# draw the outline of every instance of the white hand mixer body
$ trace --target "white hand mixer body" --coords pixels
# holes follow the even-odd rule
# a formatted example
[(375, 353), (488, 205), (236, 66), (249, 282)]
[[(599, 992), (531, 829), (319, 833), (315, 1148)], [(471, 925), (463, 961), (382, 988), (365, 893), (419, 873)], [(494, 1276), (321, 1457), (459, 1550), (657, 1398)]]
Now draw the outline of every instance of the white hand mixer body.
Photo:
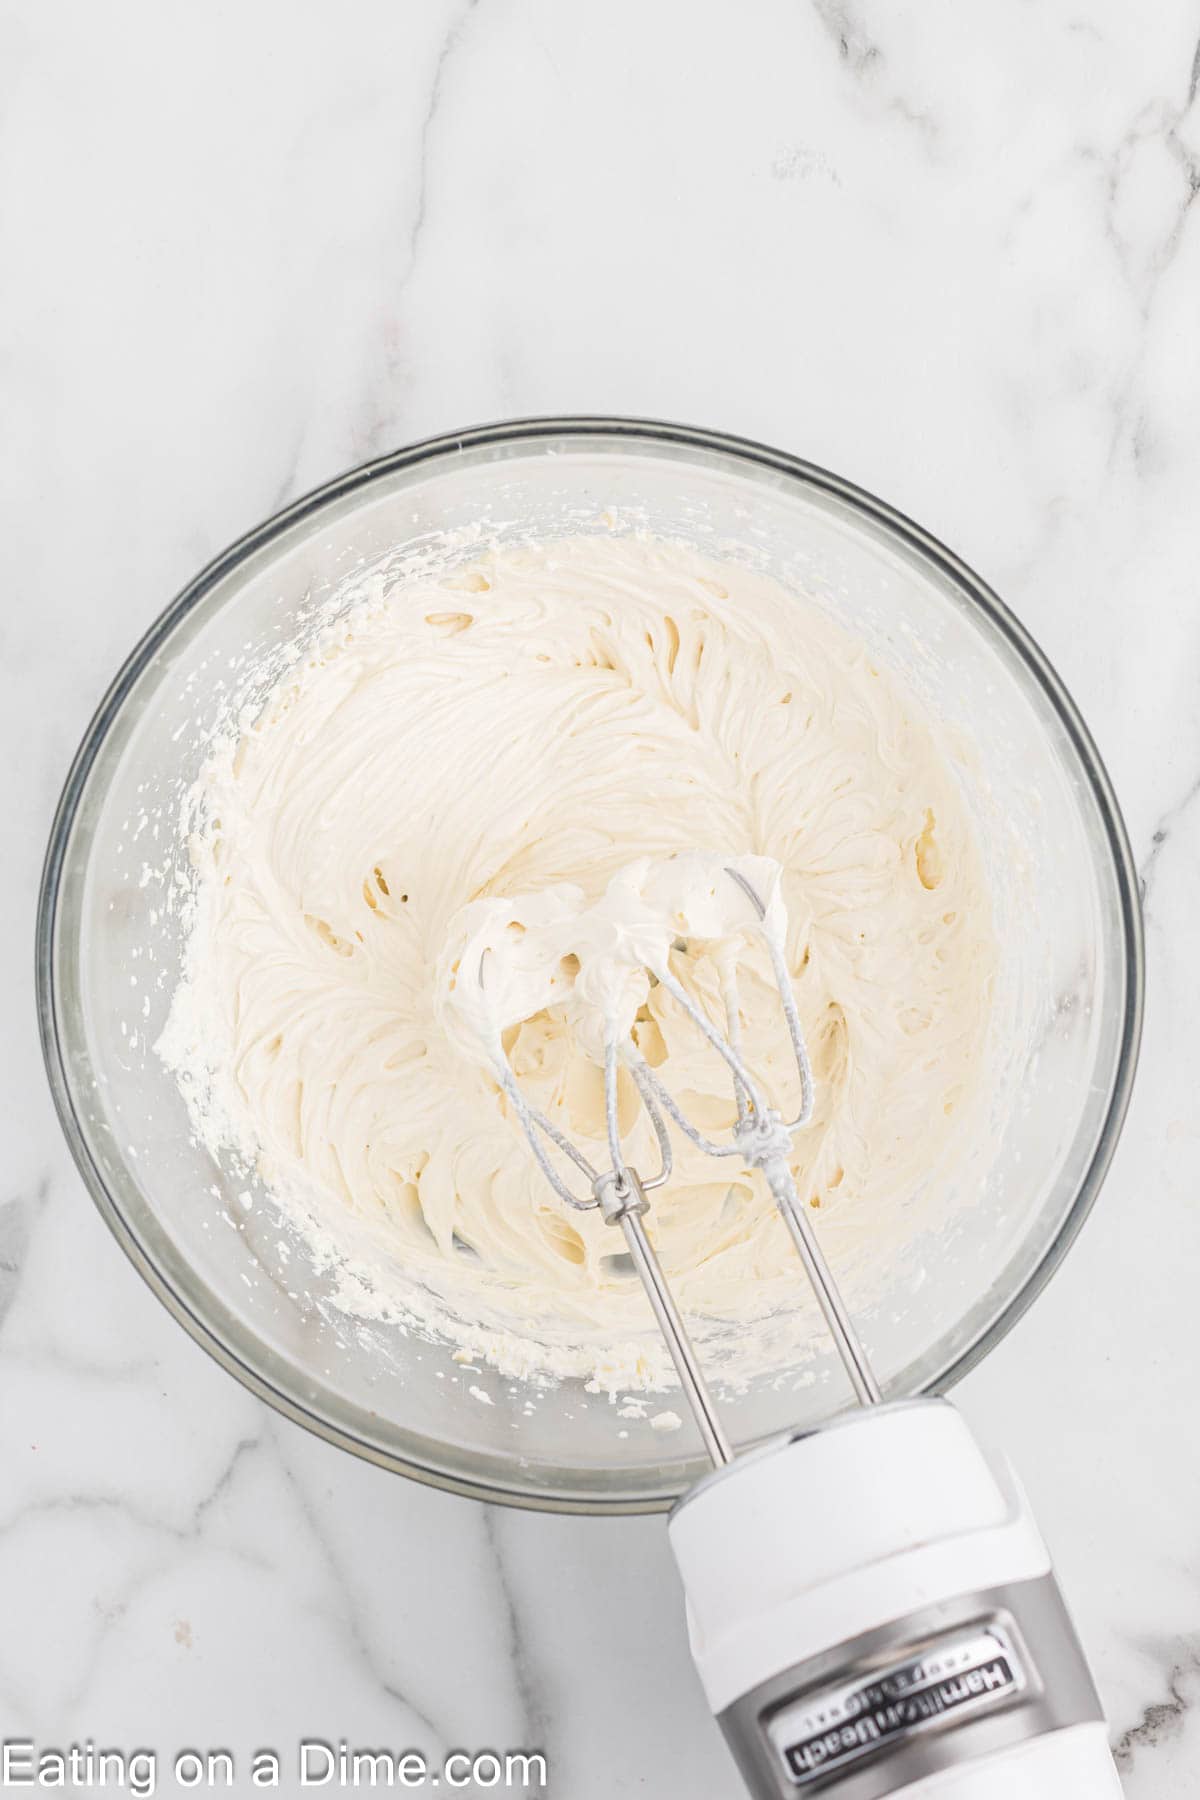
[[(466, 1046), (482, 1049), (549, 1183), (568, 1207), (597, 1207), (622, 1230), (715, 1469), (675, 1506), (668, 1532), (686, 1592), (692, 1651), (707, 1697), (755, 1800), (820, 1794), (828, 1800), (1013, 1800), (1100, 1800), (1121, 1794), (1096, 1690), (1024, 1496), (1011, 1471), (986, 1459), (958, 1412), (941, 1399), (885, 1402), (798, 1195), (788, 1162), (790, 1139), (812, 1116), (813, 1082), (785, 956), (786, 918), (773, 861), (691, 854), (631, 866), (592, 909), (575, 889), (554, 889), (521, 902), (488, 900), (464, 909), (442, 980), (448, 1025)], [(759, 1167), (789, 1229), (861, 1408), (735, 1457), (643, 1223), (651, 1192), (671, 1178), (670, 1121), (706, 1153)], [(544, 1006), (562, 1007), (604, 1070), (608, 1166), (598, 1169), (519, 1089), (503, 1047), (505, 1030)], [(700, 1132), (638, 1051), (631, 1024), (652, 980), (662, 984), (729, 1067), (737, 1118), (727, 1140)], [(736, 955), (752, 932), (763, 940), (778, 989), (800, 1081), (800, 1108), (790, 1123), (779, 1116), (743, 1059)], [(659, 1150), (660, 1168), (646, 1180), (625, 1162), (618, 1120), (619, 1069), (632, 1076)], [(698, 939), (719, 963), (725, 1020), (721, 1031), (670, 968), (671, 948)], [(583, 1195), (568, 1182), (554, 1151), (587, 1180)]]
[(691, 1647), (707, 1695), (750, 1790), (760, 1800), (810, 1794), (854, 1800), (900, 1795), (912, 1800), (1094, 1800), (1120, 1794), (1099, 1701), (1026, 1499), (1008, 1468), (990, 1465), (958, 1412), (943, 1400), (898, 1401), (841, 1416), (815, 1432), (749, 1452), (702, 1482), (676, 1505), (668, 1532), (686, 1589)]

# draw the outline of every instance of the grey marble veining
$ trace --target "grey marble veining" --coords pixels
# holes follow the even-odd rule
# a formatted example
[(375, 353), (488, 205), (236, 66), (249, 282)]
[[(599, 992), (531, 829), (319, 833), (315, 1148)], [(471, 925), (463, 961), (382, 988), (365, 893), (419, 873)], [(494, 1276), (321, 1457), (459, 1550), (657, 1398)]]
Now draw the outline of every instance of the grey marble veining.
[(1200, 21), (1185, 0), (1137, 9), (1106, 0), (977, 6), (873, 0), (568, 8), (543, 0), (208, 7), (12, 3), (0, 9), (1, 438), (6, 603), (0, 617), (7, 877), (0, 892), (6, 1164), (0, 1212), (0, 1706), (5, 1736), (282, 1750), (307, 1735), (424, 1748), (544, 1745), (552, 1796), (732, 1800), (739, 1788), (694, 1684), (662, 1522), (566, 1520), (497, 1512), (408, 1485), (351, 1460), (268, 1413), (184, 1338), (126, 1264), (85, 1197), (54, 1123), (36, 1052), (29, 975), (33, 899), (49, 818), (75, 743), (116, 664), (177, 588), (236, 533), (340, 468), (418, 436), (509, 414), (587, 410), (665, 416), (759, 436), (846, 473), (926, 523), (988, 576), (1042, 642), (1084, 709), (1122, 797), (1146, 894), (1150, 1000), (1141, 1079), (1122, 1146), (1097, 1211), (1049, 1291), (959, 1394), (982, 1436), (1007, 1447), (1025, 1478), (1096, 1666), (1130, 1800), (1200, 1793), (1200, 1475), (1190, 1272), (1200, 1266), (1195, 1012), (1200, 963), (1194, 896), (1200, 844), (1200, 357)]

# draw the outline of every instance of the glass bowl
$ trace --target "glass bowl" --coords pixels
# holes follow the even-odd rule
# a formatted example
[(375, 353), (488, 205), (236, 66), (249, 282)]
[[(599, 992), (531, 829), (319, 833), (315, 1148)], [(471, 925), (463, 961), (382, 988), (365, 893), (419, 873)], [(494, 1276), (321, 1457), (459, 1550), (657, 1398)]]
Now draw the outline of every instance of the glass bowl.
[[(1070, 698), (1037, 646), (982, 581), (920, 528), (849, 483), (783, 453), (719, 434), (649, 422), (588, 418), (509, 422), (415, 445), (338, 478), (248, 534), (194, 579), (135, 648), (104, 698), (76, 756), (53, 824), (39, 905), (38, 992), (45, 1060), (63, 1127), (84, 1180), (118, 1241), (174, 1316), (232, 1373), (282, 1412), (333, 1442), (396, 1471), (476, 1497), (562, 1511), (633, 1512), (667, 1507), (706, 1467), (689, 1420), (677, 1433), (654, 1431), (573, 1380), (535, 1393), (487, 1368), (463, 1375), (443, 1344), (340, 1314), (300, 1242), (290, 1246), (289, 1278), (280, 1277), (279, 1224), (251, 1230), (232, 1177), (191, 1141), (183, 1101), (152, 1047), (165, 1019), (181, 948), (177, 914), (158, 904), (146, 846), (166, 842), (213, 725), (244, 671), (368, 565), (483, 520), (499, 540), (605, 528), (631, 510), (651, 531), (756, 564), (846, 625), (927, 704), (965, 749), (962, 779), (992, 880), (1002, 952), (994, 1029), (1008, 1034), (994, 1124), (931, 1251), (897, 1265), (889, 1289), (859, 1322), (888, 1395), (944, 1391), (1002, 1337), (1048, 1279), (1090, 1209), (1115, 1145), (1131, 1089), (1141, 1022), (1142, 962), (1138, 889), (1122, 820), (1097, 752)], [(738, 1445), (815, 1421), (845, 1403), (844, 1380), (823, 1345), (807, 1366), (723, 1397), (725, 1424)]]

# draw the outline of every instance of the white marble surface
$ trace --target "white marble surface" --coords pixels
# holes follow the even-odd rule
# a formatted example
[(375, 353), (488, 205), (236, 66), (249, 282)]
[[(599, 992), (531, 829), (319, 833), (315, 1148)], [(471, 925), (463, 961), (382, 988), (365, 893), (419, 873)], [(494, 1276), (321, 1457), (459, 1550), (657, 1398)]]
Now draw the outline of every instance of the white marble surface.
[(1095, 1662), (1131, 1800), (1200, 1794), (1200, 1459), (1196, 1434), (1197, 852), (1200, 847), (1200, 330), (1200, 113), (1194, 4), (1075, 0), (964, 6), (952, 0), (612, 0), (604, 9), (533, 0), (252, 0), (251, 5), (10, 0), (0, 8), (4, 605), (2, 631), (6, 1173), (0, 1203), (0, 1724), (6, 1737), (290, 1751), (303, 1735), (420, 1746), (545, 1745), (555, 1800), (635, 1794), (725, 1800), (740, 1791), (691, 1675), (661, 1521), (565, 1521), (496, 1511), (422, 1490), (354, 1462), (266, 1412), (187, 1341), (121, 1257), (86, 1198), (54, 1123), (35, 1046), (29, 976), (35, 880), (55, 795), (92, 705), (129, 645), (195, 568), (243, 528), (341, 467), (426, 433), (506, 415), (575, 410), (659, 415), (760, 436), (848, 474), (925, 522), (991, 579), (1041, 639), (1083, 705), (1114, 775), (1146, 881), (1150, 1003), (1138, 1093), (1112, 1176), (1080, 1243), (1035, 1310), (959, 1393), (968, 1416), (1022, 1468)]

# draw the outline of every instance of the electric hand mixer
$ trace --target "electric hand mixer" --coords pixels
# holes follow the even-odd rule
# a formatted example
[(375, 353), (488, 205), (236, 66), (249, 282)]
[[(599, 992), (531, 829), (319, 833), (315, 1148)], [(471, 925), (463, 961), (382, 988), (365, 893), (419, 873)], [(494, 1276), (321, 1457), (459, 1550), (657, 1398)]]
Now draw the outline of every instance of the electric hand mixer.
[[(765, 944), (799, 1077), (801, 1105), (790, 1121), (775, 1110), (744, 1056), (735, 938), (717, 944), (724, 1031), (677, 978), (656, 929), (625, 932), (620, 957), (662, 986), (729, 1070), (737, 1116), (727, 1139), (709, 1136), (690, 1120), (609, 1007), (601, 1045), (608, 1166), (599, 1168), (519, 1088), (493, 1015), (486, 1036), (493, 1068), (542, 1172), (567, 1207), (594, 1208), (621, 1230), (715, 1469), (674, 1508), (668, 1531), (686, 1591), (692, 1650), (707, 1697), (756, 1800), (813, 1794), (840, 1800), (1013, 1800), (1088, 1800), (1120, 1794), (1099, 1700), (1026, 1499), (1007, 1464), (987, 1460), (958, 1413), (942, 1400), (885, 1401), (788, 1167), (791, 1140), (813, 1114), (813, 1079), (785, 954), (778, 870), (763, 859), (706, 859), (711, 894), (744, 899), (742, 929)], [(858, 1401), (859, 1410), (735, 1457), (644, 1223), (652, 1194), (672, 1177), (671, 1121), (702, 1152), (760, 1169), (789, 1231)], [(617, 1084), (623, 1066), (632, 1078), (658, 1149), (659, 1168), (645, 1178), (624, 1159)], [(555, 1001), (565, 937), (520, 950), (527, 972), (540, 956), (548, 973), (541, 999)], [(553, 1158), (554, 1150), (585, 1178), (589, 1191), (577, 1195)], [(485, 933), (477, 964), (478, 994), (486, 991), (492, 946)]]

